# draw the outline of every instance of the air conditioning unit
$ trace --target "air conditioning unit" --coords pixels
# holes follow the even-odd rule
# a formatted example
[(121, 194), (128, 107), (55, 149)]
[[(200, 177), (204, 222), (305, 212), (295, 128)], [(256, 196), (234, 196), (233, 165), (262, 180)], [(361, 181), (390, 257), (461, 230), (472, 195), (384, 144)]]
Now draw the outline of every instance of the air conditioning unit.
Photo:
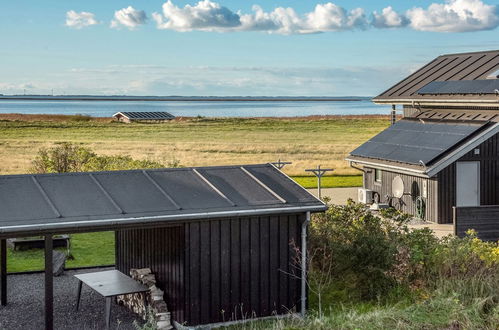
[(358, 191), (358, 201), (365, 204), (372, 204), (373, 202), (373, 192), (372, 190), (363, 188), (359, 188)]

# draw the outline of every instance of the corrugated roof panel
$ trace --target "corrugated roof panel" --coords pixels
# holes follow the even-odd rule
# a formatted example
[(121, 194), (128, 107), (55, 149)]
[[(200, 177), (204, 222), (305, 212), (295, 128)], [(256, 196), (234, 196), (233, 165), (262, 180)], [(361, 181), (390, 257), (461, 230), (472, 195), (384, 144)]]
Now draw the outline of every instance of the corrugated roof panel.
[(95, 230), (99, 228), (116, 229), (131, 225), (140, 226), (144, 224), (205, 219), (215, 217), (223, 217), (322, 211), (326, 209), (325, 205), (270, 164), (256, 165), (235, 166), (146, 170), (82, 173), (0, 176), (0, 237), (7, 235), (29, 235), (47, 233), (85, 231)]
[(273, 191), (289, 203), (309, 202), (313, 202), (317, 201), (314, 196), (290, 179), (287, 178), (284, 174), (272, 167), (268, 166), (246, 166), (245, 168), (258, 179), (266, 184)]
[(31, 177), (23, 177), (21, 178), (7, 178), (0, 181), (0, 223), (7, 220), (23, 220), (35, 218), (45, 219), (59, 216), (51, 208), (33, 181)]
[(154, 171), (148, 171), (151, 177), (184, 209), (195, 209), (228, 207), (232, 206), (212, 188), (197, 175), (192, 171), (188, 170), (178, 169), (179, 170), (165, 171), (160, 170)]
[(440, 156), (478, 130), (486, 124), (485, 122), (467, 123), (425, 120), (416, 120), (402, 119), (351, 152), (352, 156), (369, 158), (393, 161), (416, 165), (422, 162), (427, 165)]
[(278, 199), (256, 181), (249, 175), (239, 168), (225, 169), (211, 168), (213, 169), (203, 169), (199, 171), (202, 174), (219, 189), (234, 202), (238, 205), (242, 204), (255, 205), (273, 204), (280, 203)]
[(100, 215), (121, 214), (112, 204), (94, 181), (87, 175), (74, 175), (69, 174), (64, 176), (37, 176), (38, 181), (52, 202), (63, 217)]
[(94, 176), (117, 204), (127, 213), (137, 213), (176, 210), (177, 208), (143, 173), (139, 172), (126, 173), (122, 172), (115, 172), (117, 173), (95, 174)]

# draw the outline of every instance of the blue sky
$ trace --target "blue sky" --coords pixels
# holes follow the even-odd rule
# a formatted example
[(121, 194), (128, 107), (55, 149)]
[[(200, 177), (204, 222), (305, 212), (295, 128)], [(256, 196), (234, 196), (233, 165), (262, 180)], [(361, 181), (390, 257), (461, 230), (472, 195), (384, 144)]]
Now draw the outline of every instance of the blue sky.
[(26, 93), (85, 94), (178, 95), (304, 95), (308, 96), (375, 95), (433, 58), (444, 53), (498, 49), (499, 6), (489, 0), (458, 0), (406, 1), (399, 0), (333, 1), (206, 0), (202, 2), (178, 0), (164, 1), (100, 1), (20, 0), (0, 2), (0, 94)]

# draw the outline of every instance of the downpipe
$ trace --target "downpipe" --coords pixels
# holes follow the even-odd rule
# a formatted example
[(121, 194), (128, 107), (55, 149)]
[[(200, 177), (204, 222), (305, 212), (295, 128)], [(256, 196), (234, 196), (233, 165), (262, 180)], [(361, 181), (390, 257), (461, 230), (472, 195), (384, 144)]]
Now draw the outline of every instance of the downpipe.
[(310, 221), (310, 217), (311, 213), (306, 211), (306, 220), (303, 222), (302, 227), (301, 236), (302, 240), (301, 267), (301, 313), (300, 313), (303, 319), (306, 315), (307, 293), (307, 228)]

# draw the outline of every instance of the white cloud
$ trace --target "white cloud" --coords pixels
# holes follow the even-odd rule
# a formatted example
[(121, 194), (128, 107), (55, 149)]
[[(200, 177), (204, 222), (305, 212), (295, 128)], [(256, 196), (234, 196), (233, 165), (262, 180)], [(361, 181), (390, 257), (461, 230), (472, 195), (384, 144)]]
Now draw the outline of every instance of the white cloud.
[(217, 3), (207, 0), (199, 1), (195, 6), (187, 5), (183, 8), (177, 7), (169, 0), (162, 5), (162, 14), (157, 13), (153, 13), (153, 18), (156, 22), (159, 29), (168, 29), (185, 32), (194, 30), (207, 31), (222, 31), (236, 27), (241, 25), (240, 19), (239, 15), (224, 7)]
[(72, 28), (79, 29), (89, 26), (99, 24), (99, 23), (96, 19), (94, 14), (89, 12), (77, 12), (73, 10), (71, 10), (66, 13), (66, 21), (65, 25)]
[(354, 9), (348, 12), (343, 8), (333, 3), (328, 3), (316, 5), (314, 11), (307, 14), (306, 15), (305, 25), (308, 30), (312, 32), (339, 31), (366, 27), (368, 23), (363, 9), (359, 8)]
[[(499, 6), (486, 4), (480, 0), (439, 0), (444, 2), (430, 4), (427, 8), (415, 7), (403, 13), (397, 12), (390, 6), (384, 8), (381, 12), (373, 11), (371, 20), (367, 19), (365, 10), (361, 8), (348, 10), (332, 2), (317, 4), (312, 11), (300, 14), (290, 7), (278, 7), (268, 11), (263, 10), (260, 6), (254, 5), (251, 13), (244, 13), (240, 11), (234, 11), (211, 0), (201, 0), (194, 4), (188, 4), (182, 7), (174, 4), (171, 0), (167, 0), (162, 6), (162, 11), (153, 13), (152, 17), (156, 23), (157, 28), (184, 32), (191, 31), (209, 31), (224, 32), (247, 31), (259, 31), (278, 34), (304, 34), (365, 29), (369, 27), (378, 28), (400, 28), (408, 26), (414, 30), (438, 32), (462, 32), (488, 30), (494, 29), (499, 26)], [(132, 30), (145, 23), (147, 19), (146, 12), (129, 7), (115, 11), (110, 27), (117, 28), (122, 26)], [(76, 12), (72, 10), (66, 13), (66, 25), (77, 29), (87, 26), (98, 24), (94, 14), (87, 12)]]
[(384, 8), (380, 14), (376, 11), (373, 12), (373, 18), (371, 23), (374, 27), (379, 28), (396, 28), (403, 27), (409, 24), (409, 20), (402, 14), (397, 13), (391, 6), (387, 6), (389, 7)]
[(363, 9), (359, 8), (349, 11), (332, 3), (318, 4), (313, 11), (300, 16), (293, 8), (278, 7), (269, 12), (265, 12), (260, 6), (254, 5), (252, 14), (244, 14), (240, 12), (234, 12), (229, 9), (209, 0), (203, 0), (194, 5), (187, 5), (182, 8), (175, 5), (169, 0), (162, 6), (162, 14), (152, 13), (159, 29), (169, 29), (182, 32), (195, 30), (224, 32), (239, 31), (265, 31), (270, 33), (287, 34), (293, 34), (316, 33), (330, 31), (340, 31), (366, 27), (368, 23)]
[(129, 7), (120, 9), (114, 13), (114, 18), (111, 22), (111, 28), (119, 28), (121, 25), (131, 30), (136, 28), (141, 25), (145, 24), (147, 20), (147, 16), (145, 12), (141, 10), (137, 10), (130, 6)]
[(241, 25), (237, 30), (248, 31), (261, 31), (272, 32), (282, 34), (289, 34), (298, 33), (303, 29), (302, 21), (293, 8), (287, 8), (279, 7), (270, 12), (265, 12), (260, 6), (256, 5), (253, 8), (254, 13), (250, 14), (241, 14), (240, 19)]
[(408, 10), (406, 14), (411, 21), (410, 25), (413, 29), (422, 31), (445, 32), (465, 32), (485, 30), (490, 30), (499, 26), (499, 7), (495, 5), (488, 5), (479, 0), (446, 0), (444, 4), (434, 3), (425, 9), (419, 7)]

